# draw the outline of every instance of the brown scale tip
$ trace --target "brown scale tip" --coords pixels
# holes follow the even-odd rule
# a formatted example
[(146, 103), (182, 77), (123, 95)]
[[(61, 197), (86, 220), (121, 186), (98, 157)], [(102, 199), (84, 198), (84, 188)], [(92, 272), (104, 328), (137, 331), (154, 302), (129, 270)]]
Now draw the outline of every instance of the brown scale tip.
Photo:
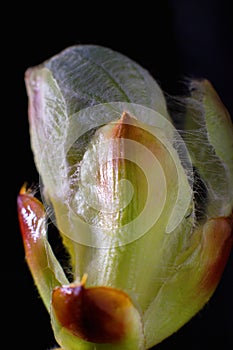
[(132, 305), (131, 301), (128, 295), (122, 291), (113, 288), (101, 286), (97, 287), (85, 288), (86, 275), (80, 284), (72, 284), (65, 286), (55, 288), (52, 295), (52, 306), (57, 319), (61, 325), (74, 335), (84, 340), (95, 343), (117, 343), (123, 341), (127, 335), (129, 319), (128, 318), (128, 312)]
[(128, 112), (124, 111), (121, 116), (121, 117), (116, 124), (112, 131), (112, 133), (111, 137), (115, 138), (119, 138), (128, 136), (130, 138), (134, 138), (131, 136), (135, 134), (135, 129), (138, 129), (137, 119), (129, 114)]
[(38, 228), (41, 224), (41, 219), (45, 219), (45, 213), (44, 208), (42, 204), (38, 199), (34, 197), (33, 193), (29, 188), (28, 190), (25, 183), (21, 188), (18, 195), (17, 200), (18, 220), (19, 218), (20, 230), (25, 244), (26, 244), (25, 248), (28, 248), (27, 243), (28, 240), (32, 239), (35, 241), (39, 239), (41, 235), (37, 234), (38, 232)]

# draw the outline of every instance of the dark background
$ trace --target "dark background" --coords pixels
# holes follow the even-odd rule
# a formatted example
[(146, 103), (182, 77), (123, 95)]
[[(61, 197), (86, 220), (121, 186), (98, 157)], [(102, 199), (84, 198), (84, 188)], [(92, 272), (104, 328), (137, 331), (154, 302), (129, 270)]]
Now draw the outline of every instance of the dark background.
[[(39, 350), (51, 349), (55, 344), (50, 324), (49, 316), (38, 295), (25, 261), (23, 247), (17, 219), (16, 197), (21, 186), (26, 181), (30, 184), (38, 184), (38, 175), (35, 168), (29, 140), (27, 112), (27, 99), (24, 81), (24, 73), (27, 68), (41, 63), (70, 45), (79, 44), (96, 44), (106, 46), (123, 53), (148, 69), (166, 92), (172, 94), (179, 94), (182, 90), (182, 82), (185, 77), (204, 77), (211, 81), (233, 117), (233, 47), (232, 12), (230, 8), (230, 1), (220, 0), (204, 1), (155, 1), (153, 7), (144, 2), (126, 7), (126, 3), (114, 3), (102, 6), (69, 2), (48, 9), (48, 5), (34, 3), (26, 7), (11, 8), (2, 12), (2, 16), (7, 18), (2, 30), (2, 86), (3, 90), (2, 154), (3, 163), (2, 170), (3, 207), (2, 214), (2, 261), (1, 265), (2, 287), (2, 308), (5, 314), (2, 321), (6, 330), (2, 336), (8, 343), (10, 349)], [(205, 350), (214, 348), (229, 349), (233, 348), (233, 258), (232, 253), (220, 283), (214, 295), (207, 305), (188, 323), (176, 333), (156, 346), (157, 350), (172, 350), (181, 348)]]

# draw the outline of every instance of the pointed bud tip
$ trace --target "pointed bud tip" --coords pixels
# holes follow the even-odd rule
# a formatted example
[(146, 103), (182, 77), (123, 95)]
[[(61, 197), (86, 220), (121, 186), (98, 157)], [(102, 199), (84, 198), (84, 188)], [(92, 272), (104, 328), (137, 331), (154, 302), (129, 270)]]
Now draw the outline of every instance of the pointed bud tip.
[(138, 120), (133, 116), (129, 114), (129, 112), (124, 111), (121, 116), (120, 121), (123, 125), (123, 123), (127, 124), (131, 124), (136, 122), (134, 121)]
[(138, 137), (136, 136), (143, 133), (141, 132), (143, 132), (137, 119), (127, 111), (124, 111), (122, 114), (120, 119), (116, 122), (114, 122), (114, 126), (111, 133), (111, 137), (114, 138), (125, 138), (134, 139)]

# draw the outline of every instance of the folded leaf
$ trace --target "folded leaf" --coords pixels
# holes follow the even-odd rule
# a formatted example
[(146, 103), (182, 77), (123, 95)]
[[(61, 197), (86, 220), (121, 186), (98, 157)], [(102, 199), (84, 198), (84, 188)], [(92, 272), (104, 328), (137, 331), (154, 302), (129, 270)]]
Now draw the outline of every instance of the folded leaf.
[[(70, 122), (80, 110), (97, 104), (116, 101), (136, 103), (153, 109), (162, 114), (165, 118), (169, 119), (164, 96), (159, 86), (149, 73), (139, 65), (122, 54), (100, 46), (88, 45), (77, 45), (69, 48), (37, 67), (30, 68), (26, 71), (25, 80), (29, 101), (29, 109), (31, 144), (35, 157), (35, 161), (39, 172), (43, 178), (43, 183), (48, 194), (55, 193), (66, 189), (66, 182), (60, 179), (68, 176), (65, 162), (65, 143)], [(54, 174), (54, 169), (61, 173), (61, 177)]]
[(184, 137), (194, 165), (197, 169), (206, 187), (207, 201), (207, 217), (227, 216), (231, 214), (233, 205), (233, 127), (231, 119), (227, 110), (221, 101), (217, 93), (209, 81), (205, 80), (192, 80), (190, 84), (191, 97), (186, 99), (185, 102), (187, 108), (186, 117), (185, 130)]

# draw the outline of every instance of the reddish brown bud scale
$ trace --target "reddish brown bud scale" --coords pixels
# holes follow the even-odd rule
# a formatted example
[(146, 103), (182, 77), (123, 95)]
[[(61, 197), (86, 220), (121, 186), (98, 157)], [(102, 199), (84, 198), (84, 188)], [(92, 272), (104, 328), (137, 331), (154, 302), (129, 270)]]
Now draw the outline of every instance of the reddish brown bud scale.
[(86, 288), (82, 283), (78, 285), (73, 284), (56, 288), (54, 289), (52, 297), (52, 305), (56, 316), (60, 324), (76, 336), (88, 341), (95, 343), (117, 343), (123, 341), (127, 335), (129, 319), (128, 318), (128, 312), (132, 305), (131, 301), (128, 295), (122, 291), (108, 287), (98, 287)]
[(23, 186), (21, 189), (17, 199), (18, 217), (19, 219), (20, 229), (27, 254), (29, 252), (27, 248), (31, 247), (31, 244), (36, 243), (41, 239), (41, 232), (39, 232), (41, 229), (42, 221), (45, 217), (45, 213), (44, 208), (41, 202), (34, 197), (30, 192), (26, 190), (26, 186)]
[(229, 217), (222, 217), (214, 219), (209, 220), (204, 226), (203, 233), (204, 240), (203, 241), (203, 253), (201, 261), (204, 266), (202, 279), (200, 285), (201, 290), (208, 292), (215, 289), (221, 277), (229, 257), (232, 248), (233, 242), (233, 216)]

